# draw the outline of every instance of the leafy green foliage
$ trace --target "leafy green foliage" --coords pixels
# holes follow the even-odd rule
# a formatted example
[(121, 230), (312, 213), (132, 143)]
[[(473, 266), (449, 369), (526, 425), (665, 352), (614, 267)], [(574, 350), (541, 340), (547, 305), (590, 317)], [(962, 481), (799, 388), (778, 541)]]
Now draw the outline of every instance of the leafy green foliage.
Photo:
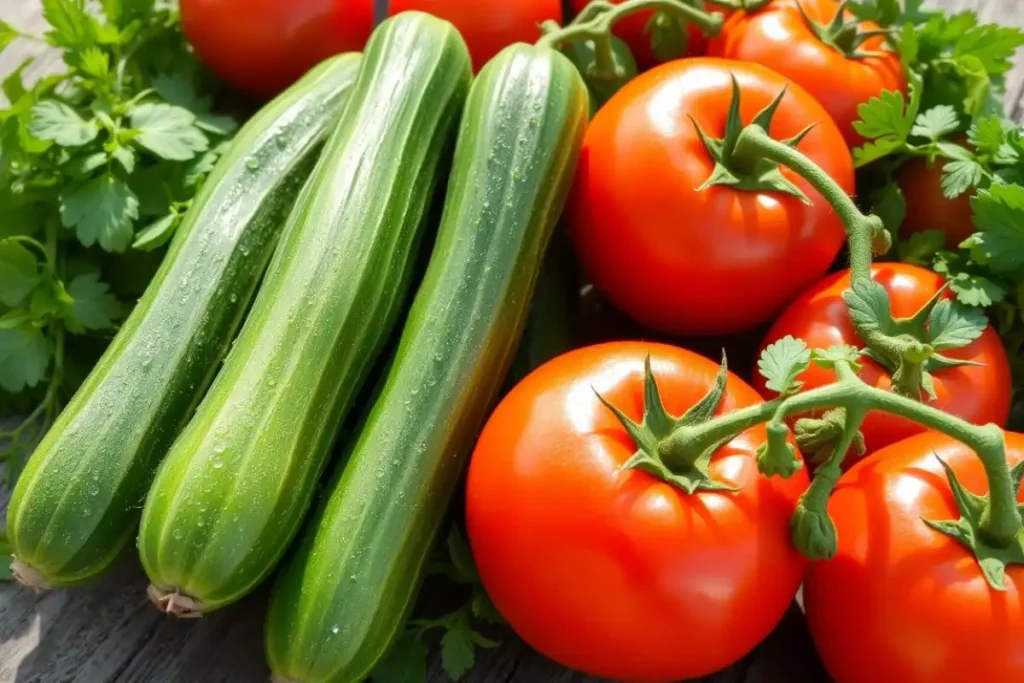
[[(0, 110), (0, 390), (0, 401), (27, 418), (17, 427), (0, 433), (0, 462), (6, 462), (8, 479), (86, 374), (96, 354), (72, 353), (66, 335), (75, 335), (74, 348), (103, 348), (137, 295), (154, 269), (133, 267), (136, 260), (151, 261), (141, 250), (156, 250), (168, 241), (234, 129), (234, 120), (212, 113), (211, 82), (196, 62), (179, 28), (176, 10), (154, 0), (102, 0), (94, 5), (81, 0), (42, 0), (43, 13), (49, 25), (43, 39), (62, 53), (67, 71), (30, 84), (22, 79), (29, 59), (1, 81), (9, 106)], [(23, 34), (0, 21), (0, 49)], [(120, 290), (110, 283), (132, 281), (131, 290)]]
[(457, 610), (436, 619), (412, 619), (387, 656), (374, 670), (372, 678), (373, 683), (422, 683), (426, 680), (427, 662), (429, 651), (425, 638), (430, 631), (442, 630), (439, 644), (442, 668), (453, 681), (458, 681), (473, 667), (477, 650), (496, 647), (498, 643), (486, 637), (478, 631), (478, 623), (500, 625), (504, 622), (483, 590), (469, 547), (457, 527), (452, 527), (446, 539), (447, 561), (436, 562), (430, 569), (430, 573), (445, 576), (454, 583), (470, 588), (472, 597)]
[(798, 392), (802, 386), (802, 382), (797, 380), (798, 376), (810, 366), (811, 352), (804, 341), (787, 336), (766, 347), (758, 362), (758, 370), (767, 380), (766, 387), (782, 396), (787, 396)]
[(933, 308), (928, 319), (929, 342), (935, 349), (940, 350), (963, 347), (968, 345), (980, 337), (988, 324), (986, 316), (980, 311), (946, 300), (941, 300)]
[(815, 364), (823, 368), (828, 369), (835, 367), (836, 363), (843, 362), (850, 364), (854, 368), (859, 367), (859, 362), (861, 355), (860, 349), (850, 345), (843, 344), (830, 347), (826, 349), (815, 349), (812, 354), (812, 359)]

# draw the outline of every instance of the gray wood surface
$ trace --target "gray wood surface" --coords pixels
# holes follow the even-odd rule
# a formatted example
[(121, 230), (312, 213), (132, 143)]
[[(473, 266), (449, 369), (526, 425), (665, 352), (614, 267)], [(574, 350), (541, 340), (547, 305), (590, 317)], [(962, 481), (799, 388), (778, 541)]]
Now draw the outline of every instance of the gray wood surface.
[[(255, 683), (267, 680), (261, 637), (266, 596), (262, 591), (238, 605), (200, 621), (183, 623), (164, 616), (151, 607), (145, 595), (146, 580), (135, 558), (130, 556), (115, 573), (94, 585), (76, 590), (60, 590), (38, 595), (14, 585), (0, 585), (0, 683)], [(703, 683), (814, 683), (827, 680), (817, 662), (799, 611), (794, 607), (771, 638), (736, 666), (709, 679)], [(503, 645), (481, 655), (474, 670), (464, 679), (471, 683), (598, 683), (598, 679), (564, 670), (529, 649), (509, 631), (495, 633)], [(976, 8), (984, 20), (1024, 25), (1024, 0), (941, 0), (935, 3), (949, 9)], [(59, 68), (61, 63), (38, 44), (20, 40), (0, 54), (0, 78), (29, 57), (39, 57), (26, 73), (30, 78)], [(0, 0), (0, 19), (27, 31), (38, 32), (43, 24), (37, 0)], [(1024, 52), (1007, 80), (1007, 109), (1015, 119), (1024, 119)], [(430, 669), (431, 683), (447, 680), (435, 660)], [(6, 493), (0, 490), (0, 520), (6, 504)]]

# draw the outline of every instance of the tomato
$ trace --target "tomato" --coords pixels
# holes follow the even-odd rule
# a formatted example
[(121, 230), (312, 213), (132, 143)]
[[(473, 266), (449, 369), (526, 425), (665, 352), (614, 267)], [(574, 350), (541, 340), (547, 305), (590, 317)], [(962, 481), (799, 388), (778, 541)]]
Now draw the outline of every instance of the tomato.
[(845, 232), (837, 214), (808, 183), (785, 168), (782, 173), (811, 199), (810, 205), (791, 195), (772, 190), (748, 191), (721, 184), (698, 191), (716, 166), (695, 127), (694, 121), (709, 135), (722, 138), (732, 95), (732, 75), (738, 80), (742, 95), (741, 118), (747, 124), (789, 84), (769, 131), (777, 140), (792, 137), (812, 123), (819, 122), (797, 147), (820, 166), (849, 194), (854, 191), (854, 172), (849, 150), (823, 108), (804, 90), (760, 65), (708, 58), (694, 58), (668, 63), (639, 76), (617, 93), (595, 116), (586, 135), (566, 216), (583, 265), (598, 288), (620, 309), (645, 325), (670, 334), (725, 334), (748, 330), (771, 319), (793, 297), (823, 276), (842, 247)]
[(898, 171), (897, 180), (907, 204), (906, 217), (900, 229), (900, 236), (906, 237), (914, 233), (930, 230), (940, 230), (946, 234), (946, 246), (953, 249), (973, 234), (975, 230), (972, 220), (973, 213), (970, 201), (970, 193), (965, 193), (953, 199), (948, 199), (943, 195), (940, 184), (945, 161), (940, 159), (930, 164), (923, 158), (915, 158), (905, 163)]
[[(838, 531), (838, 554), (833, 561), (812, 563), (804, 587), (804, 603), (811, 631), (822, 659), (836, 683), (964, 683), (968, 681), (1010, 682), (1024, 680), (1024, 566), (1008, 566), (1006, 593), (988, 587), (974, 555), (959, 543), (927, 526), (923, 520), (955, 520), (960, 518), (945, 474), (935, 455), (943, 457), (967, 489), (981, 495), (989, 490), (980, 462), (969, 448), (942, 434), (928, 432), (890, 446), (843, 475), (828, 507)], [(1014, 464), (1024, 458), (1024, 435), (1006, 433), (1008, 458)]]
[(500, 2), (482, 2), (478, 0), (390, 0), (389, 16), (405, 11), (414, 10), (426, 12), (447, 20), (454, 24), (466, 41), (473, 59), (474, 68), (477, 72), (495, 55), (505, 47), (517, 42), (535, 43), (541, 36), (538, 26), (542, 22), (548, 20), (562, 21), (563, 15), (560, 0), (507, 0)]
[[(503, 616), (526, 643), (565, 666), (615, 680), (662, 681), (702, 676), (739, 660), (772, 631), (791, 603), (806, 563), (789, 542), (789, 521), (799, 495), (809, 483), (804, 469), (789, 480), (763, 478), (756, 469), (755, 450), (766, 438), (761, 426), (742, 434), (713, 454), (710, 470), (714, 478), (738, 489), (735, 493), (700, 491), (692, 495), (643, 471), (621, 467), (637, 450), (628, 434), (594, 391), (639, 422), (644, 406), (644, 362), (649, 353), (664, 405), (671, 415), (681, 415), (707, 393), (719, 369), (716, 364), (691, 352), (662, 344), (623, 342), (588, 347), (562, 355), (529, 374), (499, 405), (486, 425), (473, 454), (467, 484), (467, 529), (483, 585)], [(731, 374), (719, 413), (759, 403), (757, 392)]]
[[(802, 86), (821, 102), (837, 124), (851, 147), (859, 146), (864, 140), (853, 128), (853, 122), (858, 120), (857, 107), (885, 90), (906, 92), (906, 80), (899, 56), (885, 48), (884, 39), (879, 36), (868, 39), (859, 49), (868, 52), (885, 52), (885, 57), (848, 57), (845, 53), (821, 40), (803, 17), (800, 6), (817, 23), (828, 25), (839, 11), (840, 3), (835, 0), (775, 0), (763, 9), (751, 12), (735, 12), (727, 20), (721, 33), (708, 43), (708, 55), (755, 62), (778, 72)], [(871, 22), (862, 22), (857, 26), (861, 32), (878, 31), (881, 27)]]
[(325, 58), (341, 52), (362, 50), (373, 28), (373, 0), (180, 0), (181, 26), (201, 60), (220, 77), (234, 87), (257, 96), (269, 97), (284, 89)]
[[(1001, 341), (992, 327), (988, 326), (980, 338), (967, 346), (942, 352), (945, 356), (977, 362), (978, 366), (967, 365), (932, 372), (937, 398), (930, 405), (974, 423), (1006, 424), (1011, 403), (1011, 378), (1007, 356)], [(812, 348), (825, 348), (839, 344), (863, 345), (851, 322), (842, 294), (850, 287), (849, 272), (845, 271), (828, 277), (801, 295), (782, 313), (767, 335), (762, 348), (788, 335), (802, 339)], [(897, 263), (877, 263), (872, 266), (873, 279), (883, 285), (890, 297), (893, 316), (910, 317), (938, 292), (944, 281), (939, 275), (913, 265)], [(902, 418), (885, 413), (870, 412), (862, 426), (868, 453), (923, 431), (924, 427)], [(891, 378), (883, 366), (865, 356), (859, 376), (869, 384), (883, 388), (891, 387)], [(806, 390), (835, 381), (834, 372), (813, 366), (800, 376)], [(766, 397), (773, 395), (759, 376), (753, 383)]]
[[(651, 37), (647, 31), (647, 26), (654, 15), (654, 11), (645, 11), (629, 15), (616, 23), (614, 33), (626, 42), (633, 54), (640, 69), (646, 70), (662, 62), (655, 54), (651, 46)], [(687, 24), (687, 30), (688, 40), (686, 56), (695, 56), (704, 54), (706, 47), (706, 39), (699, 27), (693, 24)], [(592, 0), (572, 0), (573, 10), (577, 13), (589, 4)], [(626, 0), (612, 0), (613, 4), (619, 4)]]

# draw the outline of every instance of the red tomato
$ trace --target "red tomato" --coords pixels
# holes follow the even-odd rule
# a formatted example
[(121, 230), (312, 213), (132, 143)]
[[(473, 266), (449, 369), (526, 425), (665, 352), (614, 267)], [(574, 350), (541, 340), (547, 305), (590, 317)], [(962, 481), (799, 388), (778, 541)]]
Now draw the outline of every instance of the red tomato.
[[(989, 491), (980, 461), (969, 448), (945, 435), (928, 432), (890, 446), (843, 475), (828, 507), (838, 531), (838, 555), (831, 561), (812, 563), (804, 587), (804, 602), (810, 627), (819, 652), (836, 683), (966, 683), (970, 681), (1000, 683), (1024, 680), (1024, 566), (1008, 567), (1006, 593), (989, 588), (972, 553), (953, 539), (928, 527), (922, 520), (957, 520), (959, 515), (945, 474), (935, 456), (943, 457), (967, 489), (981, 495)], [(1006, 433), (1008, 458), (1013, 465), (1024, 458), (1024, 435)]]
[[(853, 58), (820, 40), (801, 14), (801, 5), (810, 18), (819, 23), (829, 24), (839, 10), (840, 4), (835, 0), (775, 0), (762, 9), (751, 12), (735, 12), (728, 19), (721, 33), (708, 43), (708, 54), (738, 60), (755, 62), (778, 72), (802, 86), (821, 102), (838, 125), (851, 148), (862, 144), (863, 139), (853, 128), (853, 122), (859, 119), (856, 107), (885, 90), (906, 92), (906, 80), (899, 57), (896, 53), (886, 50), (883, 37), (873, 37), (862, 44), (861, 50), (869, 52), (887, 52), (885, 57)], [(871, 22), (860, 22), (859, 27), (862, 32), (881, 30), (879, 26)]]
[(286, 88), (323, 59), (342, 52), (362, 50), (373, 28), (373, 0), (180, 0), (182, 28), (201, 60), (213, 71), (232, 86), (258, 96), (269, 97)]
[(495, 55), (505, 47), (518, 42), (535, 43), (541, 36), (538, 24), (547, 20), (562, 21), (563, 15), (560, 0), (510, 0), (499, 2), (484, 2), (480, 0), (390, 0), (389, 16), (408, 10), (416, 10), (426, 12), (447, 20), (454, 24), (466, 41), (473, 59), (474, 68), (477, 72)]
[(900, 167), (896, 180), (903, 192), (907, 205), (906, 217), (900, 229), (901, 236), (905, 237), (915, 233), (930, 230), (939, 230), (945, 233), (947, 238), (947, 247), (954, 248), (973, 234), (975, 230), (972, 220), (973, 213), (970, 201), (971, 193), (965, 193), (954, 199), (948, 199), (943, 195), (940, 183), (945, 161), (940, 159), (931, 165), (923, 157), (909, 161)]
[[(643, 413), (644, 360), (649, 353), (665, 408), (680, 416), (708, 391), (718, 370), (715, 363), (686, 350), (659, 344), (625, 342), (588, 347), (563, 355), (534, 371), (502, 401), (485, 427), (471, 460), (467, 494), (467, 526), (472, 548), (485, 589), (508, 622), (527, 643), (563, 665), (615, 680), (662, 681), (705, 675), (737, 661), (769, 634), (792, 602), (806, 563), (789, 542), (789, 521), (797, 499), (808, 483), (804, 469), (788, 481), (758, 475), (755, 450), (766, 438), (762, 426), (744, 433), (715, 453), (710, 467), (713, 477), (739, 489), (736, 493), (701, 492), (691, 495), (642, 471), (621, 469), (637, 448), (619, 422), (595, 395), (595, 390), (637, 422)], [(728, 412), (760, 402), (754, 390), (731, 374), (719, 412)]]
[[(981, 364), (940, 370), (933, 373), (937, 398), (931, 405), (974, 423), (993, 423), (1004, 425), (1008, 417), (1011, 399), (1011, 376), (1006, 352), (996, 332), (990, 325), (978, 340), (965, 347), (942, 352), (949, 357), (974, 361)], [(852, 324), (842, 295), (850, 286), (848, 270), (828, 277), (801, 295), (783, 312), (767, 335), (761, 349), (787, 335), (802, 339), (812, 348), (825, 348), (839, 344), (863, 345)], [(911, 317), (943, 286), (943, 279), (931, 271), (908, 264), (894, 263), (873, 264), (873, 278), (889, 292), (894, 317)], [(902, 418), (885, 413), (870, 412), (862, 425), (868, 453), (924, 431), (924, 427)], [(862, 358), (862, 369), (859, 375), (868, 384), (888, 389), (891, 385), (891, 379), (885, 368), (868, 358)], [(814, 365), (800, 376), (806, 390), (836, 381), (834, 373)], [(759, 376), (753, 382), (765, 397), (774, 395), (765, 386), (765, 380)]]
[(703, 144), (693, 121), (711, 136), (722, 137), (732, 96), (732, 76), (736, 77), (742, 92), (741, 118), (746, 124), (788, 85), (769, 132), (777, 139), (793, 137), (811, 123), (818, 122), (798, 147), (850, 193), (854, 191), (854, 172), (848, 148), (826, 112), (806, 91), (760, 65), (696, 57), (666, 64), (638, 77), (624, 87), (598, 112), (587, 131), (568, 208), (569, 226), (583, 264), (597, 287), (619, 308), (647, 326), (672, 334), (725, 334), (747, 330), (769, 320), (798, 293), (824, 276), (842, 246), (845, 233), (837, 214), (809, 184), (785, 168), (782, 173), (811, 198), (810, 206), (794, 196), (774, 191), (748, 191), (722, 185), (697, 190), (711, 175), (716, 163)]
[[(654, 15), (654, 11), (636, 12), (615, 23), (614, 33), (628, 44), (641, 70), (645, 70), (661, 63), (651, 47), (651, 38), (646, 29), (649, 22)], [(687, 27), (688, 39), (686, 56), (696, 56), (704, 54), (707, 40), (699, 27), (690, 23)], [(573, 10), (578, 13), (593, 0), (572, 0)], [(619, 4), (626, 0), (612, 0), (613, 4)]]

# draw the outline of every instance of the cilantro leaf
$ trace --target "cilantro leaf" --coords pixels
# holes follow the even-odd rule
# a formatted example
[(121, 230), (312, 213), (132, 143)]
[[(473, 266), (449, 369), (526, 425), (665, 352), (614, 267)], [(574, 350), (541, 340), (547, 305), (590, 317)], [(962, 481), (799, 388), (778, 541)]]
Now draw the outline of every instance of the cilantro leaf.
[(123, 27), (127, 25), (132, 21), (150, 14), (154, 10), (155, 0), (101, 0), (101, 5), (105, 15), (113, 24)]
[(984, 313), (976, 308), (970, 308), (945, 299), (938, 302), (933, 309), (928, 319), (929, 343), (936, 349), (940, 350), (967, 346), (981, 336), (988, 324), (988, 320)]
[(937, 105), (918, 115), (911, 131), (911, 135), (930, 139), (928, 140), (936, 141), (958, 130), (960, 123), (956, 110), (951, 105)]
[(428, 650), (419, 633), (415, 631), (410, 631), (400, 636), (385, 658), (377, 666), (371, 675), (373, 683), (423, 683), (426, 679)]
[(768, 380), (766, 386), (771, 390), (782, 396), (792, 395), (800, 390), (803, 383), (796, 378), (809, 367), (811, 353), (805, 342), (789, 335), (766, 347), (758, 362), (759, 372)]
[(90, 47), (82, 52), (77, 59), (77, 67), (84, 73), (97, 79), (104, 80), (110, 75), (110, 66), (109, 55), (105, 52), (96, 47)]
[(55, 100), (46, 100), (36, 105), (32, 111), (32, 118), (29, 128), (30, 133), (35, 137), (41, 140), (50, 140), (63, 147), (73, 147), (85, 145), (95, 139), (98, 134), (98, 128), (94, 122), (84, 120), (76, 111), (66, 104)]
[(206, 136), (195, 124), (197, 119), (193, 113), (184, 108), (162, 103), (137, 105), (130, 113), (131, 124), (137, 133), (134, 141), (157, 156), (170, 160), (185, 161), (192, 159), (197, 153), (207, 150), (209, 145)]
[(940, 230), (928, 230), (920, 232), (913, 233), (908, 239), (898, 245), (899, 259), (903, 262), (925, 267), (930, 267), (936, 254), (946, 245), (946, 234)]
[(861, 350), (852, 345), (840, 344), (824, 349), (814, 349), (812, 353), (812, 359), (814, 363), (820, 367), (827, 369), (833, 368), (837, 362), (846, 362), (857, 368), (861, 355)]
[(984, 168), (975, 160), (958, 160), (948, 162), (944, 166), (940, 183), (943, 195), (948, 198), (953, 199), (978, 186), (984, 177)]
[(998, 75), (1005, 73), (1013, 67), (1012, 59), (1017, 49), (1024, 44), (1024, 33), (1017, 27), (994, 24), (978, 25), (962, 34), (958, 39), (953, 53), (954, 57), (962, 57), (968, 55), (980, 61), (986, 73)]
[(977, 151), (979, 155), (990, 157), (997, 163), (1016, 163), (1018, 156), (1017, 152), (1006, 138), (1018, 127), (1012, 122), (1004, 120), (1001, 116), (995, 115), (980, 118), (974, 122), (968, 131), (968, 141)]
[(97, 39), (94, 31), (95, 23), (84, 7), (84, 3), (74, 0), (42, 0), (43, 15), (52, 28), (47, 35), (52, 45), (70, 48), (88, 47)]
[(29, 323), (25, 323), (0, 330), (0, 387), (9, 392), (20, 392), (27, 386), (32, 387), (38, 384), (43, 377), (48, 366), (51, 354), (51, 347), (40, 329)]
[(452, 615), (451, 619), (446, 624), (447, 629), (441, 640), (441, 656), (442, 666), (445, 671), (453, 680), (457, 681), (474, 666), (476, 647), (488, 648), (495, 647), (497, 643), (486, 638), (472, 628), (470, 616), (467, 610), (460, 610)]
[(0, 51), (4, 50), (9, 45), (17, 38), (19, 37), (19, 32), (6, 22), (0, 20)]
[(936, 272), (945, 276), (950, 283), (950, 288), (956, 295), (959, 302), (969, 306), (987, 307), (1004, 300), (1006, 291), (1003, 285), (986, 275), (987, 271), (957, 253), (942, 251), (937, 254), (933, 267)]
[(137, 198), (123, 181), (108, 173), (87, 181), (70, 186), (60, 194), (60, 212), (63, 225), (68, 228), (75, 228), (79, 239), (87, 247), (98, 242), (104, 250), (118, 252), (124, 251), (132, 241), (133, 223), (139, 217), (139, 203)]
[(481, 585), (474, 586), (474, 588), (471, 604), (471, 609), (473, 616), (491, 624), (500, 625), (507, 623)]
[(970, 203), (974, 212), (973, 220), (978, 231), (968, 241), (972, 256), (976, 260), (987, 265), (996, 274), (1018, 275), (1024, 267), (1024, 187), (1017, 185), (994, 185), (990, 188), (980, 190)]
[(68, 330), (74, 333), (82, 333), (86, 330), (101, 330), (113, 327), (114, 320), (120, 315), (121, 307), (115, 296), (110, 293), (108, 285), (100, 281), (97, 273), (76, 276), (68, 285), (67, 292), (74, 301), (66, 322)]
[(36, 256), (26, 248), (17, 242), (8, 239), (0, 242), (0, 299), (6, 306), (15, 307), (22, 303), (40, 281), (39, 268)]
[(915, 122), (920, 104), (920, 88), (911, 83), (911, 99), (908, 104), (901, 92), (884, 90), (879, 96), (859, 105), (857, 109), (859, 120), (853, 123), (854, 129), (868, 141), (862, 146), (854, 150), (855, 166), (860, 167), (904, 148)]
[(479, 581), (479, 575), (469, 546), (457, 527), (453, 525), (450, 530), (446, 542), (449, 556), (454, 567), (456, 576), (463, 583), (475, 583)]
[(63, 282), (57, 279), (51, 278), (44, 281), (42, 285), (34, 289), (32, 295), (29, 306), (32, 317), (40, 323), (46, 322), (53, 318), (62, 318), (66, 316), (74, 303), (64, 286)]

